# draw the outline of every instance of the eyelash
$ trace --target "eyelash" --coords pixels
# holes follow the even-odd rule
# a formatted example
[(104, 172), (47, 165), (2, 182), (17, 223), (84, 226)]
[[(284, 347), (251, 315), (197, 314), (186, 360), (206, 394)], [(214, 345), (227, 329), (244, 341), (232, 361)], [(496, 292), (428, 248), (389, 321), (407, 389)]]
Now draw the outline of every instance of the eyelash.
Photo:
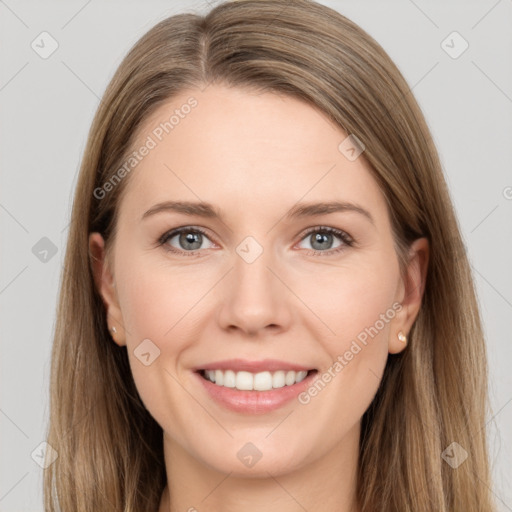
[[(355, 243), (354, 239), (347, 233), (338, 229), (326, 226), (317, 226), (309, 229), (302, 235), (301, 241), (309, 235), (313, 233), (325, 233), (332, 234), (338, 237), (343, 243), (340, 247), (326, 251), (310, 250), (306, 250), (308, 255), (333, 255), (342, 252), (348, 247), (352, 247)], [(182, 232), (191, 233), (199, 233), (209, 239), (208, 235), (202, 228), (185, 226), (180, 228), (174, 229), (163, 234), (158, 240), (158, 246), (162, 246), (166, 251), (181, 255), (190, 256), (195, 256), (202, 250), (186, 251), (178, 250), (166, 244), (166, 242)]]

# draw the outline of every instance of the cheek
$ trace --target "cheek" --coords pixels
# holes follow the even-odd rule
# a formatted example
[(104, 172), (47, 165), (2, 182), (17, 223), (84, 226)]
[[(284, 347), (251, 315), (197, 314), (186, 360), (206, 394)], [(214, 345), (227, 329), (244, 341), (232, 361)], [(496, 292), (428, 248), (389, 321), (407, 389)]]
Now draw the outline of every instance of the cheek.
[(380, 262), (368, 260), (362, 264), (341, 267), (334, 270), (330, 269), (315, 273), (315, 278), (304, 281), (297, 280), (297, 294), (311, 310), (325, 334), (322, 339), (331, 356), (337, 355), (342, 351), (347, 350), (351, 340), (357, 339), (363, 343), (367, 339), (387, 338), (390, 322), (397, 314), (393, 307), (398, 277), (398, 267), (392, 258), (386, 260), (382, 258)]
[[(205, 292), (197, 281), (193, 282), (193, 276), (185, 279), (183, 273), (173, 270), (162, 268), (160, 263), (152, 264), (141, 257), (134, 256), (119, 262), (116, 268), (116, 275), (120, 306), (126, 334), (126, 344), (133, 376), (142, 399), (146, 405), (157, 404), (165, 399), (163, 395), (158, 397), (160, 390), (173, 388), (174, 382), (172, 376), (176, 375), (176, 363), (180, 354), (190, 342), (190, 333), (185, 332), (190, 328), (187, 315), (194, 314), (191, 310)], [(178, 391), (168, 396), (180, 395)]]
[[(162, 263), (153, 264), (140, 258), (139, 264), (134, 260), (119, 272), (123, 285), (119, 287), (121, 308), (130, 343), (135, 344), (146, 338), (153, 339), (159, 344), (173, 342), (173, 349), (178, 348), (174, 344), (185, 338), (183, 331), (187, 326), (187, 314), (197, 305), (210, 287), (196, 274), (173, 268), (162, 267)], [(176, 337), (176, 332), (180, 332), (180, 336)]]
[(399, 268), (391, 260), (340, 270), (339, 272), (316, 276), (315, 285), (310, 287), (308, 304), (329, 328), (321, 330), (326, 333), (322, 339), (323, 349), (328, 355), (325, 366), (320, 371), (316, 382), (300, 398), (306, 409), (322, 424), (350, 426), (364, 414), (377, 390), (387, 361), (390, 326), (396, 315), (397, 306), (393, 307)]
[(209, 288), (198, 286), (197, 277), (167, 270), (155, 266), (145, 265), (141, 261), (139, 265), (133, 264), (119, 271), (119, 277), (123, 284), (119, 287), (121, 308), (126, 330), (126, 341), (130, 365), (134, 381), (142, 401), (154, 419), (163, 427), (169, 420), (169, 411), (185, 411), (177, 415), (173, 415), (174, 428), (179, 432), (187, 430), (187, 425), (195, 420), (189, 416), (188, 408), (184, 406), (189, 398), (183, 390), (182, 379), (178, 366), (180, 355), (190, 347), (190, 340), (196, 337), (188, 315), (194, 315), (194, 307)]

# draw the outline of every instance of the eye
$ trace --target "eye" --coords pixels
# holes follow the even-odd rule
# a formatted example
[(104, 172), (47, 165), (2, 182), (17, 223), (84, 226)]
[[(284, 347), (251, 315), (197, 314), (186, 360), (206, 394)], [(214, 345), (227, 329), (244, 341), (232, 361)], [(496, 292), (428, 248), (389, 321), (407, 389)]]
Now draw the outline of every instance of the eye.
[[(344, 250), (348, 247), (353, 246), (354, 242), (353, 238), (347, 233), (341, 230), (334, 228), (322, 226), (318, 226), (308, 230), (302, 240), (311, 240), (310, 246), (313, 250), (312, 254), (316, 255), (324, 253), (330, 254), (337, 253)], [(332, 249), (333, 241), (337, 237), (340, 243)]]
[[(185, 255), (190, 256), (196, 255), (196, 251), (200, 249), (204, 239), (209, 240), (206, 234), (206, 232), (199, 228), (181, 227), (170, 231), (164, 234), (157, 242), (168, 251)], [(173, 239), (177, 239), (178, 248), (170, 244)]]
[[(192, 256), (196, 256), (202, 245), (205, 239), (210, 241), (210, 249), (214, 245), (209, 239), (205, 231), (200, 228), (187, 226), (174, 229), (163, 234), (158, 241), (159, 245), (164, 247), (165, 250), (181, 255)], [(311, 249), (309, 253), (315, 255), (331, 255), (354, 245), (354, 240), (349, 234), (341, 230), (335, 228), (323, 226), (318, 226), (309, 229), (303, 236), (301, 240), (311, 240), (310, 245)], [(340, 242), (333, 247), (333, 241), (337, 238)], [(175, 244), (171, 244), (172, 239), (176, 239)]]

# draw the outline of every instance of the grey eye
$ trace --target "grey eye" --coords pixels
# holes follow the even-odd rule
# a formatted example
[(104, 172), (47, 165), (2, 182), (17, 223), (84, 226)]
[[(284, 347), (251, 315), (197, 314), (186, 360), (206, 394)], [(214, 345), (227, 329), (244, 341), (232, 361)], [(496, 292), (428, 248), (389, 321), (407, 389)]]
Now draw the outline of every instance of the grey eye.
[[(186, 228), (181, 230), (176, 230), (168, 234), (165, 238), (163, 242), (164, 243), (179, 251), (184, 251), (186, 252), (198, 250), (202, 248), (201, 246), (205, 240), (209, 240), (205, 234), (195, 229)], [(173, 239), (178, 239), (178, 245), (171, 243)]]
[[(306, 241), (310, 241), (310, 247), (304, 247), (307, 249), (322, 251), (336, 248), (343, 245), (343, 241), (339, 235), (323, 230), (318, 229), (318, 230), (309, 233), (302, 239)], [(336, 237), (339, 240), (338, 245), (334, 245)]]

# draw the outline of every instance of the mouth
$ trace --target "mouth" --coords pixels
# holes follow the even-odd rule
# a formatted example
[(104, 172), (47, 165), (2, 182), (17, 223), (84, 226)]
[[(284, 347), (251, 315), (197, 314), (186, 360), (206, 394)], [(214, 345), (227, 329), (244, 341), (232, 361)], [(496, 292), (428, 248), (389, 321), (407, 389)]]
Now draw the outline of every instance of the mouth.
[(298, 395), (312, 385), (317, 377), (318, 369), (314, 368), (310, 369), (306, 366), (282, 360), (272, 359), (253, 361), (242, 359), (231, 359), (203, 364), (192, 369), (198, 382), (209, 397), (221, 407), (240, 414), (266, 414), (292, 403)]
[(230, 388), (240, 391), (269, 391), (286, 387), (292, 386), (299, 383), (318, 372), (316, 369), (295, 371), (291, 370), (263, 371), (257, 373), (248, 371), (236, 371), (228, 369), (201, 369), (196, 371), (203, 379), (212, 383), (219, 387)]

